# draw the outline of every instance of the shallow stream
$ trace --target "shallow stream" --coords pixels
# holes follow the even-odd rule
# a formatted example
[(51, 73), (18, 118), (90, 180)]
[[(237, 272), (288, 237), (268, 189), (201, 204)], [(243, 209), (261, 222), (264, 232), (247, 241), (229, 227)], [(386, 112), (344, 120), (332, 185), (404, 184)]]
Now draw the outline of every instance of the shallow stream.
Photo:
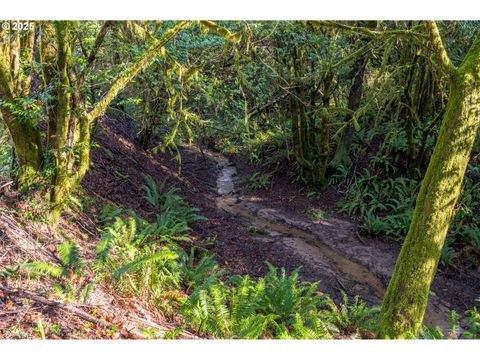
[[(386, 262), (380, 258), (384, 257), (388, 260), (388, 254), (382, 254), (380, 250), (360, 244), (358, 240), (354, 235), (354, 224), (334, 217), (325, 219), (320, 223), (309, 223), (302, 220), (294, 219), (278, 210), (260, 206), (254, 197), (240, 196), (236, 191), (237, 170), (223, 155), (216, 154), (208, 154), (217, 161), (220, 171), (217, 181), (217, 206), (224, 211), (235, 216), (247, 225), (255, 240), (268, 243), (277, 243), (288, 248), (305, 262), (312, 266), (322, 274), (321, 283), (326, 285), (326, 291), (343, 290), (350, 296), (358, 295), (370, 304), (381, 304), (382, 299), (386, 288), (386, 284), (393, 268), (395, 257)], [(429, 304), (425, 317), (425, 321), (428, 325), (440, 326), (444, 331), (448, 325), (448, 308), (438, 300), (433, 299)]]

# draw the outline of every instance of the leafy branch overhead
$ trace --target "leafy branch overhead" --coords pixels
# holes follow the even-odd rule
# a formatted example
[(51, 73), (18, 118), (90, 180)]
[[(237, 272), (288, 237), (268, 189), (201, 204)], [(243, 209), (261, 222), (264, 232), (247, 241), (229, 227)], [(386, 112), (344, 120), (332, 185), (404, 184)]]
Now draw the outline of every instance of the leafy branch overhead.
[[(0, 270), (9, 297), (32, 299), (31, 293), (17, 290), (21, 284), (49, 290), (32, 301), (74, 313), (74, 302), (88, 302), (99, 288), (143, 301), (159, 317), (179, 324), (164, 337), (176, 337), (185, 330), (200, 336), (226, 338), (444, 338), (443, 331), (425, 326), (432, 317), (429, 301), (451, 323), (446, 337), (478, 338), (478, 313), (475, 302), (480, 264), (480, 135), (480, 21), (322, 21), (220, 21), (198, 20), (170, 21), (44, 21), (26, 21), (21, 32), (3, 25), (0, 36), (0, 231), (8, 265)], [(34, 332), (44, 339), (52, 326), (38, 318)], [(454, 312), (435, 306), (448, 300)], [(89, 321), (97, 325), (106, 323), (95, 314)], [(143, 330), (146, 337), (157, 337), (154, 329)], [(293, 263), (304, 266), (302, 271), (291, 268)], [(321, 282), (304, 282), (304, 277)]]

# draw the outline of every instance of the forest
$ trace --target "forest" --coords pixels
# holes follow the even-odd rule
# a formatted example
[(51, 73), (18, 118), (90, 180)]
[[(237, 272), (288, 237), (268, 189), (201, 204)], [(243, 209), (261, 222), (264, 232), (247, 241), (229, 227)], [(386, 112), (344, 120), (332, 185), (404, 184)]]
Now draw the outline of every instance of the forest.
[(120, 21), (19, 21), (1, 21), (0, 34), (0, 339), (480, 339), (480, 41), (480, 21), (206, 21)]

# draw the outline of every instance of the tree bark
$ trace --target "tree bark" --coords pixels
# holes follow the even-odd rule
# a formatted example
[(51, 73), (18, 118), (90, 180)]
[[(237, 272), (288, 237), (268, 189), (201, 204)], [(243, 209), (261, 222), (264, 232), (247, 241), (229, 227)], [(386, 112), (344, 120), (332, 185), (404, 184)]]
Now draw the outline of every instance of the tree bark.
[[(21, 63), (30, 66), (33, 58), (34, 42), (33, 30), (29, 33), (20, 35), (20, 32), (11, 33), (5, 33), (0, 29), (0, 99), (6, 103), (0, 109), (2, 116), (0, 117), (5, 123), (11, 136), (14, 146), (19, 165), (17, 184), (20, 192), (24, 192), (31, 188), (38, 176), (38, 172), (42, 166), (43, 158), (43, 152), (40, 133), (34, 119), (28, 118), (17, 118), (11, 109), (21, 106), (16, 98), (28, 96), (31, 83), (31, 74), (24, 73)], [(19, 59), (23, 59), (22, 63)]]
[[(74, 188), (78, 186), (88, 170), (90, 159), (90, 127), (95, 119), (104, 115), (109, 105), (115, 98), (129, 83), (136, 75), (148, 67), (166, 44), (181, 31), (190, 26), (191, 21), (182, 21), (165, 32), (160, 40), (155, 40), (145, 52), (119, 75), (103, 98), (98, 101), (90, 112), (85, 109), (84, 102), (78, 96), (74, 96), (64, 91), (59, 91), (56, 115), (56, 141), (55, 145), (56, 159), (56, 168), (50, 198), (52, 203), (51, 214), (53, 223), (57, 224), (65, 202)], [(71, 50), (67, 42), (68, 28), (68, 22), (58, 22), (56, 25), (58, 49), (58, 54), (57, 58), (60, 81), (64, 88), (71, 86), (68, 72), (71, 59)], [(78, 160), (74, 167), (73, 162), (73, 149), (78, 150)], [(78, 119), (73, 115), (72, 108), (79, 114)]]
[[(349, 74), (352, 84), (349, 90), (347, 108), (352, 111), (348, 113), (345, 118), (346, 126), (337, 143), (334, 157), (332, 160), (332, 166), (343, 165), (349, 167), (352, 163), (351, 154), (351, 147), (354, 134), (354, 129), (351, 123), (353, 114), (359, 109), (361, 104), (364, 90), (364, 83), (366, 66), (370, 57), (370, 52), (366, 52), (356, 59)], [(367, 28), (374, 29), (377, 25), (377, 21), (365, 21), (358, 24)], [(369, 41), (364, 41), (363, 41), (366, 47)]]
[(37, 127), (29, 121), (21, 122), (16, 121), (13, 116), (8, 110), (3, 109), (2, 114), (11, 136), (14, 146), (19, 165), (19, 169), (17, 181), (19, 191), (24, 192), (31, 188), (35, 183), (38, 177), (43, 161), (43, 151), (40, 133)]
[(423, 319), (428, 300), (430, 286), (435, 274), (448, 228), (454, 212), (454, 208), (461, 191), (461, 186), (472, 148), (480, 123), (480, 34), (476, 39), (466, 56), (464, 61), (458, 69), (454, 68), (444, 49), (435, 24), (428, 24), (435, 39), (433, 43), (437, 48), (438, 58), (450, 77), (450, 96), (438, 138), (418, 196), (410, 228), (395, 267), (393, 275), (386, 292), (381, 312), (379, 338), (404, 338), (418, 335)]

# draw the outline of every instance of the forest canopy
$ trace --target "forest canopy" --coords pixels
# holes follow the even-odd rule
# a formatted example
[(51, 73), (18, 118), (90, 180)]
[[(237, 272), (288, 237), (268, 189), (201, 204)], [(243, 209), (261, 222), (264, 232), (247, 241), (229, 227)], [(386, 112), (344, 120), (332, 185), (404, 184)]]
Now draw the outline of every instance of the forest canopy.
[[(373, 282), (381, 282), (382, 304), (374, 316), (366, 311), (356, 322), (317, 295), (315, 285), (298, 284), (290, 307), (273, 295), (280, 283), (297, 286), (298, 274), (278, 273), (272, 264), (262, 279), (234, 277), (224, 283), (223, 273), (208, 254), (200, 260), (175, 242), (191, 237), (190, 224), (208, 220), (201, 205), (195, 204), (194, 195), (181, 197), (161, 179), (141, 172), (141, 182), (131, 180), (117, 168), (108, 171), (146, 192), (136, 201), (148, 201), (150, 221), (131, 214), (118, 203), (95, 226), (102, 234), (94, 252), (98, 257), (92, 269), (123, 290), (146, 296), (172, 319), (180, 312), (195, 334), (219, 337), (329, 338), (338, 336), (325, 323), (332, 322), (341, 334), (360, 328), (364, 337), (407, 338), (439, 334), (422, 326), (432, 292), (431, 286), (438, 271), (465, 274), (477, 285), (480, 268), (480, 138), (480, 21), (189, 21), (12, 21), (0, 31), (0, 191), (15, 193), (18, 203), (33, 201), (49, 231), (61, 233), (63, 216), (75, 208), (82, 213), (90, 174), (105, 164), (92, 155), (97, 151), (113, 159), (102, 134), (113, 140), (116, 135), (103, 125), (114, 118), (130, 137), (135, 154), (122, 150), (124, 159), (141, 153), (154, 157), (169, 156), (176, 161), (171, 172), (188, 182), (188, 148), (222, 156), (210, 172), (224, 171), (224, 182), (243, 168), (249, 169), (241, 181), (230, 184), (232, 188), (211, 196), (230, 197), (235, 186), (265, 197), (287, 182), (302, 198), (299, 203), (315, 201), (329, 208), (308, 213), (312, 222), (322, 222), (328, 212), (356, 223), (358, 239), (378, 239), (401, 246), (394, 270)], [(58, 264), (53, 268), (34, 260), (21, 271), (32, 271), (57, 278), (83, 274), (85, 264), (73, 239), (58, 244)], [(480, 337), (479, 312), (472, 305), (461, 321), (465, 337)], [(256, 214), (230, 213), (248, 220), (253, 233), (260, 210)], [(176, 304), (172, 293), (181, 288), (185, 297)], [(218, 199), (219, 211), (233, 205)], [(254, 297), (258, 308), (245, 308)], [(333, 309), (325, 318), (324, 307)], [(468, 300), (473, 304), (479, 292)]]

